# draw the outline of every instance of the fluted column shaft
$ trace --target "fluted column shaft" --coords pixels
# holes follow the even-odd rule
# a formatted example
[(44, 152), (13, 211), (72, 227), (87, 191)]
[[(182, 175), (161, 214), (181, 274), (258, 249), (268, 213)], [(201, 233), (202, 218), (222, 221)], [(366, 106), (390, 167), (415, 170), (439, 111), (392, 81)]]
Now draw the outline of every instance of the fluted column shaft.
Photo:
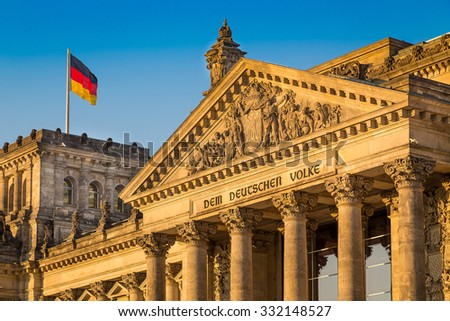
[(272, 200), (275, 206), (279, 210), (283, 220), (284, 226), (284, 301), (307, 301), (309, 296), (308, 285), (308, 278), (307, 233), (307, 216), (312, 207), (317, 204), (317, 197), (301, 192), (291, 192), (289, 193), (284, 193), (279, 196), (274, 197)]
[(360, 301), (365, 300), (365, 280), (364, 276), (365, 260), (363, 242), (363, 235), (361, 211), (362, 206), (362, 202), (368, 191), (372, 188), (372, 183), (361, 176), (346, 174), (337, 177), (332, 181), (326, 182), (326, 188), (335, 199), (338, 211), (338, 299), (342, 301)]
[(186, 243), (186, 266), (183, 267), (183, 286), (186, 286), (187, 290), (185, 299), (189, 301), (203, 301), (207, 300), (207, 245), (208, 237), (216, 233), (216, 226), (200, 221), (190, 221), (178, 227), (178, 232), (183, 238)]
[(229, 210), (227, 213), (220, 213), (220, 220), (226, 225), (229, 231), (231, 239), (230, 289), (230, 299), (233, 301), (246, 301), (253, 300), (253, 275), (252, 252), (252, 231), (255, 225), (262, 220), (262, 215), (248, 208), (238, 208)]
[(393, 282), (392, 286), (393, 298), (396, 300), (426, 300), (426, 292), (425, 277), (426, 273), (425, 258), (424, 212), (423, 199), (424, 184), (426, 179), (434, 170), (435, 162), (421, 158), (410, 156), (406, 156), (408, 157), (397, 159), (393, 163), (386, 164), (384, 168), (386, 172), (393, 180), (398, 193), (398, 246), (397, 253), (398, 257), (396, 269), (399, 277), (392, 280)]
[(138, 242), (144, 250), (146, 255), (147, 271), (146, 296), (146, 301), (161, 301), (165, 300), (165, 258), (169, 249), (175, 242), (175, 238), (166, 234), (156, 233), (150, 233), (139, 239)]

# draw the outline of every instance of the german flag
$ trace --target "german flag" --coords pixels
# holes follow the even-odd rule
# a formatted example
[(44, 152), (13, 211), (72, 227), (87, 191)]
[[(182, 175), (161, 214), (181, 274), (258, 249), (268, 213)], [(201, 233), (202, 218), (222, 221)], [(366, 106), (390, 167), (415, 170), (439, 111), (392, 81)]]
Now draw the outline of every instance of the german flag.
[(74, 56), (70, 54), (70, 83), (71, 91), (78, 95), (83, 99), (89, 101), (91, 105), (95, 105), (97, 97), (97, 79), (95, 75), (78, 59)]

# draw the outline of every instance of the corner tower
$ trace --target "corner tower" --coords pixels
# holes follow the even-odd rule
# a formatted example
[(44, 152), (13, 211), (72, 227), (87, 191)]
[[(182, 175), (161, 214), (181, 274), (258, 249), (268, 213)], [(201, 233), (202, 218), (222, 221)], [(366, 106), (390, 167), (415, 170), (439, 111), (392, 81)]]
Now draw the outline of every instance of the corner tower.
[(206, 96), (209, 93), (211, 89), (215, 87), (220, 81), (236, 63), (236, 62), (247, 53), (238, 48), (240, 45), (232, 40), (232, 32), (225, 18), (223, 25), (219, 30), (219, 38), (217, 38), (216, 42), (205, 55), (208, 64), (207, 67), (210, 71), (211, 84), (211, 88), (203, 94)]

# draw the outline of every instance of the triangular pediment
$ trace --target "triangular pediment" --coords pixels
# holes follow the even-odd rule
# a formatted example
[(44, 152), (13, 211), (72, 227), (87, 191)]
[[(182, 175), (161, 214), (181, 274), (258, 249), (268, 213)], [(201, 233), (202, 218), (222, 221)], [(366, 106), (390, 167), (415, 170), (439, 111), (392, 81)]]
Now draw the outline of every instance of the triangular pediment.
[[(127, 202), (133, 202), (133, 206), (139, 206), (151, 190), (159, 190), (164, 186), (179, 182), (215, 167), (226, 166), (227, 162), (237, 160), (250, 154), (260, 155), (267, 148), (310, 136), (321, 132), (326, 133), (343, 122), (406, 100), (407, 93), (374, 86), (369, 83), (327, 76), (248, 59), (241, 59), (218, 85), (205, 98), (158, 151), (153, 158), (124, 189), (120, 196)], [(185, 187), (181, 185), (153, 197), (157, 199), (166, 197), (173, 193), (181, 193)]]

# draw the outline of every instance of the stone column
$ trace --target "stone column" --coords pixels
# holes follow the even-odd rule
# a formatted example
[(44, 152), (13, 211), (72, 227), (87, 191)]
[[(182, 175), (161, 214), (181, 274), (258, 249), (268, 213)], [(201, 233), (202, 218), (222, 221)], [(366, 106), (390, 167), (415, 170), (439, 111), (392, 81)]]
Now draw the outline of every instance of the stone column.
[(344, 175), (335, 177), (334, 180), (326, 182), (326, 190), (334, 197), (338, 210), (338, 299), (342, 301), (361, 301), (365, 300), (365, 281), (364, 277), (365, 261), (365, 257), (363, 249), (363, 235), (361, 211), (363, 200), (372, 187), (372, 182), (359, 175), (344, 174)]
[(203, 221), (191, 221), (177, 227), (178, 234), (181, 235), (186, 243), (186, 265), (183, 269), (183, 287), (186, 287), (186, 296), (185, 300), (192, 301), (203, 301), (207, 300), (207, 253), (208, 237), (216, 233), (216, 226)]
[(415, 301), (422, 300), (426, 300), (425, 276), (426, 272), (425, 259), (424, 213), (423, 196), (424, 186), (426, 178), (433, 172), (435, 166), (435, 162), (427, 159), (410, 156), (406, 156), (384, 166), (385, 171), (391, 178), (399, 195), (398, 206), (398, 265), (397, 265), (399, 276), (392, 285), (392, 293), (396, 300), (410, 300)]
[(236, 208), (220, 214), (220, 219), (226, 226), (230, 234), (231, 240), (231, 255), (230, 278), (230, 299), (233, 301), (249, 301), (253, 300), (253, 285), (252, 244), (253, 228), (262, 220), (262, 214), (249, 208)]
[(165, 260), (168, 250), (175, 242), (175, 237), (159, 233), (152, 233), (144, 235), (142, 238), (138, 238), (138, 244), (143, 248), (146, 255), (147, 269), (146, 298), (147, 301), (161, 301), (165, 300)]
[[(401, 277), (398, 270), (398, 264), (399, 255), (398, 250), (400, 234), (399, 233), (398, 206), (398, 195), (397, 191), (393, 190), (394, 191), (386, 191), (381, 194), (382, 199), (388, 210), (388, 217), (390, 220), (390, 234), (391, 244), (390, 248), (391, 258), (391, 284), (398, 284), (401, 282), (399, 278)], [(394, 290), (392, 293), (392, 300), (398, 301), (399, 299), (397, 296), (399, 292)]]
[(22, 174), (17, 168), (16, 171), (14, 175), (14, 198), (13, 209), (15, 213), (18, 213), (20, 211), (21, 207), (21, 178)]
[(6, 215), (8, 211), (7, 209), (6, 194), (7, 196), (6, 189), (6, 179), (3, 171), (0, 171), (0, 211), (4, 212)]
[(28, 195), (24, 197), (28, 197), (27, 201), (23, 202), (29, 211), (33, 208), (33, 184), (32, 186), (33, 180), (33, 165), (31, 157), (30, 158), (26, 168), (27, 178), (26, 184), (27, 182), (26, 192)]
[(116, 210), (114, 207), (114, 177), (109, 168), (108, 171), (105, 176), (105, 189), (104, 200), (108, 200), (112, 207), (112, 211), (113, 213), (117, 211)]
[(110, 282), (101, 281), (90, 284), (90, 289), (91, 291), (94, 295), (97, 301), (110, 301), (106, 294), (108, 292), (108, 288), (110, 288), (112, 284)]
[(178, 283), (175, 279), (178, 274), (181, 270), (182, 266), (182, 264), (176, 263), (170, 263), (166, 265), (166, 301), (179, 301), (180, 299), (180, 293)]
[(287, 193), (283, 193), (279, 196), (273, 197), (272, 202), (279, 211), (282, 217), (284, 225), (284, 301), (304, 301), (308, 300), (308, 279), (307, 234), (306, 224), (307, 220), (307, 216), (312, 207), (317, 204), (317, 197), (301, 192), (294, 191)]
[(123, 275), (122, 277), (122, 281), (127, 289), (129, 294), (129, 301), (142, 301), (144, 300), (142, 291), (141, 290), (139, 286), (141, 282), (139, 279), (139, 274), (137, 273), (129, 273), (131, 274)]

